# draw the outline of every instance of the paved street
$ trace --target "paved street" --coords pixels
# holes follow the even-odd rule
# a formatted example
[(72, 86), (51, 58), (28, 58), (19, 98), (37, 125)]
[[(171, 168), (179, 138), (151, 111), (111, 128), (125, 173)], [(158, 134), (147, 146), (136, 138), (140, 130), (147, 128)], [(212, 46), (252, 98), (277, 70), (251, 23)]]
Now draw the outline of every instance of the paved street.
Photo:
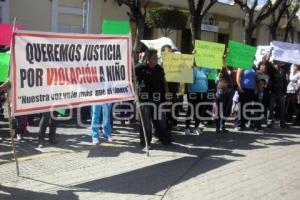
[(169, 200), (180, 199), (240, 200), (244, 199), (281, 200), (296, 200), (300, 198), (300, 131), (294, 127), (283, 130), (277, 128), (263, 132), (245, 132), (241, 133), (232, 131), (228, 134), (216, 135), (213, 128), (208, 126), (204, 128), (205, 133), (200, 136), (185, 136), (182, 129), (178, 131), (173, 131), (175, 139), (175, 145), (171, 147), (163, 147), (155, 142), (148, 158), (139, 146), (138, 133), (138, 127), (133, 125), (122, 126), (117, 123), (114, 128), (114, 136), (116, 140), (112, 144), (102, 140), (101, 144), (95, 147), (90, 144), (89, 128), (78, 128), (72, 123), (65, 122), (60, 124), (57, 130), (57, 138), (60, 143), (56, 146), (47, 146), (42, 149), (37, 149), (37, 126), (29, 126), (30, 132), (21, 142), (17, 142), (20, 170), (20, 177), (16, 176), (15, 164), (12, 160), (7, 123), (0, 122), (1, 139), (0, 148), (0, 200), (7, 200), (30, 200), (39, 200), (54, 199), (65, 200), (86, 199), (117, 200), (121, 199), (140, 200), (156, 200), (160, 199)]

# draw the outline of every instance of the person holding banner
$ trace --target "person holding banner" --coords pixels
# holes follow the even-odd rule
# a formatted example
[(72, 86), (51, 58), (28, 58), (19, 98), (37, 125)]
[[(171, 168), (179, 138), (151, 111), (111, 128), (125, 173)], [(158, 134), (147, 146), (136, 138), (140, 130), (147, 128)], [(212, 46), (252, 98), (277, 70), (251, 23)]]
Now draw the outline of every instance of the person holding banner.
[[(92, 122), (91, 126), (92, 132), (92, 143), (95, 145), (99, 144), (99, 128), (103, 128), (103, 133), (104, 131), (105, 136), (109, 142), (112, 142), (113, 140), (112, 133), (111, 135), (112, 129), (112, 122), (111, 118), (112, 108), (112, 104), (110, 103), (105, 103), (107, 104), (93, 105), (92, 108)], [(102, 124), (102, 126), (99, 125)]]
[(171, 145), (171, 134), (169, 126), (167, 120), (166, 114), (163, 109), (159, 109), (162, 102), (164, 102), (164, 97), (166, 92), (165, 83), (165, 76), (163, 68), (158, 64), (157, 50), (152, 49), (148, 49), (145, 53), (143, 60), (144, 60), (143, 64), (136, 66), (135, 70), (138, 86), (138, 91), (141, 104), (141, 112), (144, 123), (139, 123), (141, 124), (140, 131), (140, 145), (145, 148), (145, 143), (142, 124), (144, 124), (146, 135), (147, 141), (149, 145), (149, 149), (151, 147), (152, 133), (153, 124), (156, 129), (156, 133), (159, 139), (163, 145)]

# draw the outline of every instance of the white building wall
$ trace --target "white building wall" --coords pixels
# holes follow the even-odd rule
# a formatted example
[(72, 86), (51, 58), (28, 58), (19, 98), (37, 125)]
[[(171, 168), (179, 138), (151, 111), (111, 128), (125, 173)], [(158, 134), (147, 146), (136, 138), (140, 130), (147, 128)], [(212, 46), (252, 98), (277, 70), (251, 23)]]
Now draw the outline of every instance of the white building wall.
[(242, 20), (236, 20), (233, 22), (232, 33), (232, 37), (231, 39), (236, 41), (243, 42), (245, 33), (244, 32), (244, 28), (242, 22)]
[(201, 40), (214, 42), (215, 40), (214, 34), (215, 33), (211, 32), (202, 31), (201, 34)]

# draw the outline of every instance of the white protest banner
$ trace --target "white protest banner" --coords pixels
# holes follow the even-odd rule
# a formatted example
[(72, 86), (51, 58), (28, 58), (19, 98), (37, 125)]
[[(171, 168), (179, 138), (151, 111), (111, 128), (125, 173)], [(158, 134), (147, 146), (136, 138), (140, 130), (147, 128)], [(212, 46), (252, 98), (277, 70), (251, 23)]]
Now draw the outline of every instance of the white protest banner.
[(12, 56), (13, 60), (12, 77), (12, 92), (13, 112), (15, 116), (25, 114), (44, 112), (64, 108), (70, 108), (96, 104), (130, 100), (134, 99), (131, 77), (131, 42), (129, 36), (115, 36), (72, 34), (66, 34), (20, 31), (13, 34), (13, 49)]
[(256, 56), (254, 57), (256, 57), (255, 61), (255, 65), (259, 65), (257, 64), (262, 61), (262, 59), (264, 56), (268, 56), (270, 52), (271, 48), (271, 46), (257, 46)]
[(273, 52), (273, 56), (274, 60), (295, 64), (300, 64), (300, 44), (295, 44), (277, 41), (273, 41), (272, 43), (272, 47), (274, 48)]

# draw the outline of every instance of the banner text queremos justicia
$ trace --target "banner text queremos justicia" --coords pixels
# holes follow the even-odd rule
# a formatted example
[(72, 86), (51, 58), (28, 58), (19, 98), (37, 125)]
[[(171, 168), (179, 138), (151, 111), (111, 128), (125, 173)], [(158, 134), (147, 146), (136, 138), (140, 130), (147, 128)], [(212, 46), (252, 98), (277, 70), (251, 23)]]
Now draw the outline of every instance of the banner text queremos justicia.
[(85, 61), (97, 61), (101, 60), (106, 61), (116, 60), (121, 60), (121, 50), (119, 44), (99, 44), (91, 45), (71, 44), (56, 44), (34, 43), (26, 43), (26, 60), (31, 64), (42, 62), (52, 62)]

